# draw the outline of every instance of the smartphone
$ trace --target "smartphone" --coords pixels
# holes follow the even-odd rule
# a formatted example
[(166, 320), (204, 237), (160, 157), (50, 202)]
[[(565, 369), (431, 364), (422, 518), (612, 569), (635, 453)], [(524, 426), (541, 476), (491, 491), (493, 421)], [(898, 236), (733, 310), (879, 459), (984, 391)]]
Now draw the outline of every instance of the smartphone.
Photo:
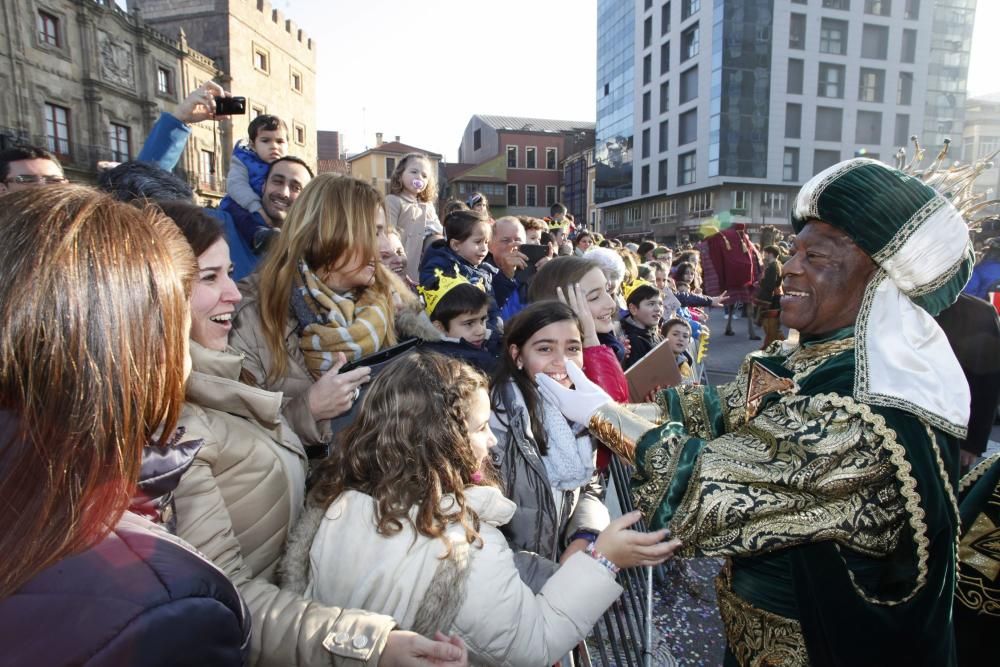
[(239, 97), (231, 97), (215, 96), (216, 111), (216, 115), (241, 115), (246, 114), (246, 98), (241, 96)]
[(525, 255), (526, 255), (530, 264), (534, 264), (536, 263), (547, 255), (549, 249), (547, 245), (527, 244), (523, 244), (519, 246), (519, 251)]
[(349, 362), (340, 368), (339, 372), (342, 373), (364, 366), (372, 367), (373, 371), (378, 369), (387, 362), (391, 361), (414, 348), (422, 342), (417, 338), (412, 338), (403, 341), (394, 346), (379, 351), (355, 361)]

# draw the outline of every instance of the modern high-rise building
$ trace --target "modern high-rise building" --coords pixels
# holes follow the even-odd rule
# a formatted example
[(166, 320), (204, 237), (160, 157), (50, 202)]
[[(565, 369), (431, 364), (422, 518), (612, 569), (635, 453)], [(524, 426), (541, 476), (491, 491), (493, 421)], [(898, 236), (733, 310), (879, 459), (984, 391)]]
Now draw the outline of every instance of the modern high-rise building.
[(670, 242), (698, 237), (708, 228), (742, 221), (754, 230), (765, 224), (787, 226), (791, 201), (803, 182), (824, 168), (858, 154), (893, 162), (894, 153), (916, 133), (932, 151), (947, 136), (957, 141), (962, 134), (970, 43), (976, 0), (598, 0), (596, 187), (604, 231), (616, 236), (649, 237)]

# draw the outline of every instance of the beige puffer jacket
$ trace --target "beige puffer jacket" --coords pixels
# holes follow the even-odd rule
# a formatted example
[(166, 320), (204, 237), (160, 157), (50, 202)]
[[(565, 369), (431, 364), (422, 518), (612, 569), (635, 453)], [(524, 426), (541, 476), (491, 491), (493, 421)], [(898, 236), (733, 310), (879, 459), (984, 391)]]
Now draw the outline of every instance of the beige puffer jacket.
[[(296, 321), (290, 315), (285, 324), (285, 349), (288, 359), (284, 376), (274, 381), (269, 381), (268, 376), (273, 366), (273, 357), (266, 343), (261, 322), (259, 295), (259, 274), (255, 273), (241, 281), (238, 286), (243, 297), (237, 308), (229, 344), (244, 355), (243, 367), (252, 373), (260, 387), (285, 395), (281, 414), (306, 446), (329, 444), (333, 436), (328, 419), (318, 422), (313, 417), (308, 406), (307, 393), (314, 381), (308, 370), (300, 347)], [(397, 336), (400, 340), (414, 336), (426, 340), (440, 340), (440, 334), (430, 322), (417, 299), (410, 294), (402, 307), (398, 307), (394, 317)]]
[(252, 614), (251, 665), (312, 666), (376, 664), (395, 621), (387, 616), (320, 605), (289, 591), (280, 590), (275, 583), (275, 570), (290, 528), (302, 508), (307, 460), (301, 442), (280, 418), (281, 395), (239, 383), (242, 358), (236, 351), (214, 352), (191, 341), (192, 372), (187, 385), (187, 398), (180, 422), (188, 438), (202, 438), (205, 444), (175, 490), (177, 534), (215, 563), (237, 586)]
[[(585, 553), (574, 553), (548, 580), (537, 595), (520, 579), (512, 552), (498, 526), (509, 521), (516, 507), (494, 487), (469, 487), (464, 494), (469, 507), (479, 515), (482, 547), (469, 546), (461, 526), (455, 522), (445, 532), (453, 547), (451, 557), (441, 560), (446, 548), (442, 541), (417, 534), (410, 523), (404, 523), (401, 531), (391, 536), (377, 534), (374, 498), (356, 491), (345, 492), (327, 508), (308, 507), (291, 538), (282, 568), (284, 585), (329, 603), (364, 606), (396, 617), (403, 629), (430, 634), (436, 630), (459, 635), (467, 645), (471, 664), (522, 667), (551, 665), (588, 634), (595, 622), (623, 591), (609, 570)], [(446, 496), (441, 503), (449, 509), (452, 496)]]

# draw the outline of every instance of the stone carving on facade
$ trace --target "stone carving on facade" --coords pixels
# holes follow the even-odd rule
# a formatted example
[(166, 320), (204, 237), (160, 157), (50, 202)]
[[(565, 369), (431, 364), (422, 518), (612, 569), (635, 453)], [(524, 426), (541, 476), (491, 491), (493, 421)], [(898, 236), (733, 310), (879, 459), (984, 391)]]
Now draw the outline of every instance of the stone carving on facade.
[(131, 45), (114, 39), (109, 33), (98, 30), (98, 41), (101, 75), (104, 80), (131, 89), (135, 89), (134, 76), (134, 60)]

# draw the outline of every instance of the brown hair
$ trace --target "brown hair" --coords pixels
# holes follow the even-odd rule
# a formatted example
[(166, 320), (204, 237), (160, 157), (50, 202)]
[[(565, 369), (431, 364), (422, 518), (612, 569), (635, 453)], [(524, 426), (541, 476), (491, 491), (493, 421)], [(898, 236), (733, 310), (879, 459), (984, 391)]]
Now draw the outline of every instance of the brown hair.
[(601, 270), (600, 264), (590, 259), (572, 256), (560, 256), (552, 259), (543, 266), (534, 277), (529, 288), (528, 297), (529, 302), (533, 302), (548, 299), (557, 300), (557, 287), (567, 288), (580, 282), (586, 274), (595, 269)]
[[(268, 378), (272, 382), (284, 376), (288, 363), (284, 342), (292, 292), (299, 274), (299, 261), (303, 259), (313, 272), (340, 268), (354, 257), (353, 253), (361, 251), (363, 261), (375, 262), (375, 282), (365, 289), (375, 290), (385, 302), (392, 304), (391, 293), (397, 280), (379, 260), (375, 213), (384, 206), (382, 196), (374, 187), (358, 179), (330, 174), (319, 174), (302, 191), (289, 210), (282, 229), (261, 265), (259, 285), (260, 314), (264, 340), (273, 361)], [(396, 343), (394, 330), (390, 325), (385, 343), (390, 345)]]
[(390, 194), (397, 195), (401, 194), (404, 189), (402, 183), (402, 175), (408, 161), (412, 159), (423, 159), (428, 162), (429, 172), (427, 183), (425, 187), (417, 196), (417, 200), (421, 202), (436, 202), (438, 195), (437, 175), (433, 171), (433, 164), (427, 155), (419, 152), (411, 152), (400, 158), (391, 176), (390, 183)]
[(156, 202), (155, 206), (159, 209), (176, 224), (190, 245), (196, 258), (200, 256), (219, 240), (225, 239), (223, 226), (219, 220), (207, 214), (203, 208), (188, 201), (173, 201)]
[(83, 186), (57, 185), (7, 195), (0, 211), (0, 273), (0, 416), (0, 549), (7, 565), (0, 569), (0, 600), (55, 562), (93, 546), (118, 522), (127, 507), (139, 475), (143, 447), (158, 429), (171, 436), (183, 403), (189, 314), (189, 292), (194, 272), (193, 253), (176, 227), (154, 207), (139, 209)]
[(547, 231), (549, 226), (541, 219), (529, 216), (518, 216), (518, 218), (521, 222), (526, 232), (528, 231), (535, 230)]
[[(376, 506), (377, 532), (390, 537), (402, 530), (404, 523), (410, 523), (419, 534), (432, 538), (443, 538), (448, 525), (457, 522), (464, 527), (467, 541), (471, 544), (479, 540), (479, 518), (466, 504), (464, 491), (483, 462), (477, 460), (469, 441), (467, 429), (467, 408), (476, 390), (487, 390), (487, 380), (481, 373), (463, 362), (433, 352), (419, 351), (399, 359), (380, 373), (371, 384), (353, 423), (340, 434), (331, 454), (316, 468), (316, 483), (309, 495), (311, 505), (325, 508), (347, 490), (353, 490), (372, 496)], [(455, 503), (442, 507), (442, 497), (453, 494)], [(413, 508), (417, 509), (414, 520), (410, 516)]]

